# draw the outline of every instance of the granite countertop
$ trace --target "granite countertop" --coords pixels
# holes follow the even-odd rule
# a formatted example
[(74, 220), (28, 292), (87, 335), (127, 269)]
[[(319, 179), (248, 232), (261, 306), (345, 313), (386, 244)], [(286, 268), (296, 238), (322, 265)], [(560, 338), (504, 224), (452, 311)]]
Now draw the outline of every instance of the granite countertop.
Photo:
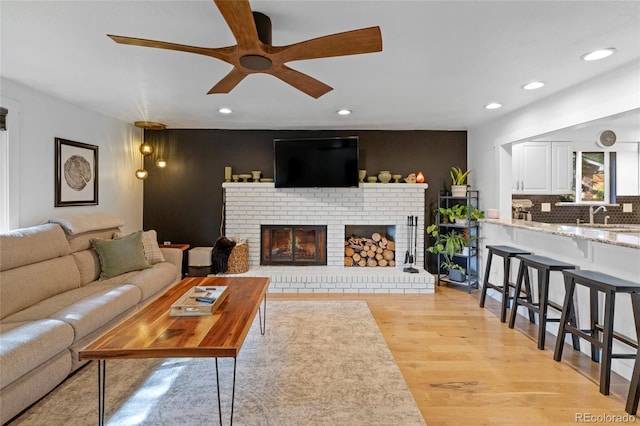
[(611, 224), (607, 225), (597, 224), (593, 225), (585, 224), (555, 224), (529, 221), (512, 219), (484, 219), (480, 222), (490, 223), (552, 234), (557, 235), (590, 240), (608, 244), (640, 249), (640, 224), (635, 225)]

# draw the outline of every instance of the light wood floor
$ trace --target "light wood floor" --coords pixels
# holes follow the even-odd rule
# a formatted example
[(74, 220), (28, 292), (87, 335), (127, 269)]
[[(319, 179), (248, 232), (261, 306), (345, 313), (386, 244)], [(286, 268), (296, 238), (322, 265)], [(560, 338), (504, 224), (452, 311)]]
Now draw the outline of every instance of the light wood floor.
[(561, 364), (553, 360), (554, 336), (547, 334), (546, 350), (538, 351), (535, 334), (538, 330), (522, 318), (513, 330), (500, 322), (498, 315), (499, 303), (488, 297), (485, 309), (478, 308), (479, 291), (469, 294), (462, 288), (439, 286), (434, 295), (407, 295), (269, 294), (269, 300), (310, 300), (325, 299), (366, 301), (428, 425), (573, 425), (586, 422), (578, 418), (596, 420), (596, 416), (607, 416), (610, 423), (634, 422), (640, 419), (628, 417), (624, 410), (629, 382), (612, 372), (611, 394), (607, 397), (598, 392), (598, 364), (591, 362), (590, 358), (566, 346)]

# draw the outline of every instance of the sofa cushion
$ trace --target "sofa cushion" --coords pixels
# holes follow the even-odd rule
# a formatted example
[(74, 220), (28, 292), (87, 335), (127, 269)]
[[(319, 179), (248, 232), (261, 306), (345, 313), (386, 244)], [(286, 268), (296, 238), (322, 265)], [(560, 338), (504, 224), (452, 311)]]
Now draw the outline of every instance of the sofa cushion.
[(68, 214), (55, 217), (48, 220), (47, 222), (56, 223), (63, 227), (69, 235), (76, 235), (91, 231), (122, 227), (124, 223), (123, 219), (117, 214), (109, 212), (96, 212), (94, 213)]
[(91, 239), (96, 238), (100, 238), (109, 240), (113, 238), (120, 233), (119, 228), (111, 228), (102, 230), (95, 231), (91, 231), (79, 234), (67, 235), (67, 239), (72, 252), (76, 252), (84, 250), (93, 249), (93, 247), (91, 243)]
[(83, 250), (72, 254), (78, 267), (81, 279), (81, 285), (85, 285), (98, 279), (101, 271), (100, 266), (100, 261), (97, 252), (93, 249), (89, 249), (87, 250)]
[(53, 224), (46, 224), (28, 228), (18, 229), (5, 233), (0, 234), (0, 271), (11, 269), (66, 255), (70, 253), (70, 248), (65, 236), (64, 232), (60, 226)]
[(71, 360), (72, 356), (70, 350), (65, 350), (55, 356), (4, 388), (0, 389), (0, 424), (4, 424), (14, 417), (31, 404), (37, 401), (48, 393), (64, 380), (71, 370)]
[(176, 282), (176, 266), (167, 262), (154, 264), (152, 268), (140, 271), (126, 281), (136, 286), (142, 291), (142, 299), (143, 301), (157, 294), (158, 292), (166, 289), (168, 285)]
[(70, 346), (74, 338), (73, 328), (67, 323), (53, 319), (48, 319), (29, 322), (9, 323), (0, 323), (0, 387), (3, 388)]
[[(72, 255), (68, 255), (0, 272), (0, 318), (4, 318), (10, 315), (61, 293), (80, 287), (80, 273)], [(41, 319), (46, 317), (33, 318)]]
[(54, 296), (6, 318), (4, 322), (12, 322), (31, 321), (43, 318), (52, 318), (68, 323), (74, 328), (74, 342), (110, 321), (121, 313), (137, 305), (141, 296), (141, 291), (135, 285), (119, 285), (97, 284), (89, 285)]
[(144, 231), (142, 238), (145, 256), (148, 261), (151, 265), (161, 262), (165, 262), (165, 259), (157, 241), (157, 234), (155, 230)]
[(144, 255), (144, 250), (142, 242), (142, 230), (122, 237), (111, 240), (107, 240), (96, 238), (92, 239), (91, 242), (98, 254), (100, 261), (101, 269), (100, 280), (111, 278), (126, 272), (145, 269), (150, 267), (150, 266)]

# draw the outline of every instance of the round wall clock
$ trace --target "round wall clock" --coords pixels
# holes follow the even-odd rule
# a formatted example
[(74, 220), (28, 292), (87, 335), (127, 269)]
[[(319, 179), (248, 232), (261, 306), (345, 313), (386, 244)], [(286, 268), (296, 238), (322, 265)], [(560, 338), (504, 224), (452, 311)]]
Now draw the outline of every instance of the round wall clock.
[(611, 130), (603, 130), (598, 136), (597, 144), (603, 147), (611, 147), (616, 141), (616, 137), (617, 139), (615, 132)]

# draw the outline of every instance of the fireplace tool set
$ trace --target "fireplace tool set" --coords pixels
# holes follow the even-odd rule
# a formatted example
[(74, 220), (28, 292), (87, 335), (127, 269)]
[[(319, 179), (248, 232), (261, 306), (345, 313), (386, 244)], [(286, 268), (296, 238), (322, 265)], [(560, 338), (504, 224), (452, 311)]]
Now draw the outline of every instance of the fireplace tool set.
[(407, 249), (405, 253), (405, 259), (404, 264), (409, 266), (404, 267), (403, 272), (412, 273), (417, 273), (419, 272), (417, 268), (415, 268), (416, 260), (417, 246), (417, 242), (418, 216), (407, 216)]

